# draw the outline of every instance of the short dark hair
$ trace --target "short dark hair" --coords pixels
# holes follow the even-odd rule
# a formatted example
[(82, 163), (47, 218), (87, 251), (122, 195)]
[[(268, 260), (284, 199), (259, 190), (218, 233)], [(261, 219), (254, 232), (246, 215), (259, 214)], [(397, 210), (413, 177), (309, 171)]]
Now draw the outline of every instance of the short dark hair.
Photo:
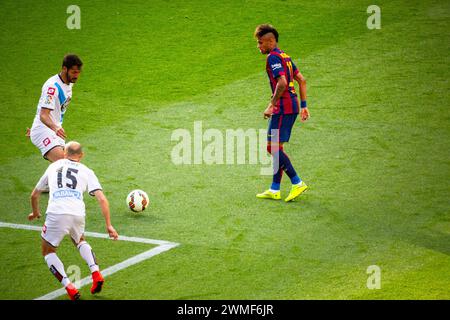
[(268, 24), (260, 24), (262, 25), (258, 25), (255, 31), (254, 36), (257, 38), (259, 38), (265, 35), (265, 34), (272, 33), (275, 37), (275, 38), (278, 43), (278, 39), (279, 35), (277, 31), (272, 25)]
[(81, 60), (77, 55), (73, 54), (68, 54), (64, 56), (62, 65), (64, 68), (64, 65), (67, 69), (71, 69), (74, 66), (79, 66), (77, 67), (81, 68), (83, 64)]

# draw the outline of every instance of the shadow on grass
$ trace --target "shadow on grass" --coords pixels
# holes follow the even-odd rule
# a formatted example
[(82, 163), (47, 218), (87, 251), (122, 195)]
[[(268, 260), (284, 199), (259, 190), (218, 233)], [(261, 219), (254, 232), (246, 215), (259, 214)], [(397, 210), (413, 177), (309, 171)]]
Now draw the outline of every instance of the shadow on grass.
[(440, 252), (447, 255), (450, 255), (450, 235), (441, 232), (437, 232), (432, 234), (426, 233), (411, 234), (407, 235), (406, 240), (411, 243), (418, 246), (433, 250), (434, 251)]

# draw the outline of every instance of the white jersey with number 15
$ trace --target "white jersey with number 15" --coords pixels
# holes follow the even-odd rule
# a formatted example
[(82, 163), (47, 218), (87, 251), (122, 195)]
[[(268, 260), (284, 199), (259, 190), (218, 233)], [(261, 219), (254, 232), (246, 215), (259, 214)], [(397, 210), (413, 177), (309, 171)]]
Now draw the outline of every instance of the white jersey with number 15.
[(49, 199), (46, 214), (68, 214), (80, 216), (85, 216), (85, 205), (83, 199), (83, 193), (87, 191), (92, 196), (94, 191), (102, 189), (100, 184), (94, 172), (83, 164), (78, 162), (72, 161), (68, 159), (61, 159), (51, 164), (41, 178), (36, 186), (37, 190), (45, 190), (48, 184), (49, 192)]

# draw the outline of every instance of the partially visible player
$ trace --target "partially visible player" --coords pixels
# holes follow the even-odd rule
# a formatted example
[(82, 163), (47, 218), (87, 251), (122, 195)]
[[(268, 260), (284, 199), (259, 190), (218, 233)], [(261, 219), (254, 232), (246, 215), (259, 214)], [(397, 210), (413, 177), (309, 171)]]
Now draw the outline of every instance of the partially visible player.
[[(272, 93), (271, 99), (267, 107), (263, 113), (265, 119), (270, 118), (268, 132), (268, 142), (267, 149), (274, 159), (274, 171), (273, 180), (270, 188), (264, 192), (256, 195), (259, 198), (281, 200), (280, 187), (283, 171), (288, 175), (292, 183), (291, 191), (285, 199), (286, 202), (291, 201), (297, 197), (307, 189), (307, 185), (303, 182), (297, 174), (289, 158), (283, 148), (283, 144), (289, 141), (292, 128), (300, 111), (302, 121), (306, 121), (309, 117), (309, 113), (306, 101), (306, 81), (291, 59), (285, 52), (278, 48), (278, 32), (274, 27), (268, 24), (257, 25), (254, 35), (257, 38), (258, 48), (262, 54), (267, 55), (266, 69), (270, 82)], [(294, 84), (294, 80), (298, 82), (300, 89), (301, 105), (299, 103)]]
[(39, 197), (48, 184), (49, 190), (49, 198), (45, 222), (41, 235), (42, 253), (51, 272), (65, 288), (71, 300), (76, 300), (80, 298), (80, 293), (67, 277), (62, 261), (58, 258), (56, 251), (64, 236), (68, 234), (79, 251), (81, 256), (87, 263), (92, 275), (93, 283), (91, 289), (92, 294), (100, 292), (104, 281), (91, 246), (84, 239), (85, 221), (85, 205), (83, 199), (83, 192), (88, 191), (91, 196), (95, 196), (98, 201), (106, 223), (106, 228), (110, 237), (117, 241), (119, 235), (111, 224), (109, 205), (108, 201), (94, 172), (80, 162), (84, 154), (81, 145), (76, 142), (69, 142), (65, 147), (64, 158), (52, 163), (41, 178), (31, 194), (32, 213), (27, 217), (30, 221), (41, 216), (39, 206)]
[(66, 135), (65, 131), (62, 126), (64, 115), (72, 97), (72, 86), (79, 78), (83, 63), (77, 55), (69, 54), (63, 57), (62, 68), (59, 74), (53, 76), (46, 81), (42, 88), (35, 118), (31, 128), (27, 133), (34, 145), (40, 150), (43, 157), (51, 162), (64, 158), (64, 146)]

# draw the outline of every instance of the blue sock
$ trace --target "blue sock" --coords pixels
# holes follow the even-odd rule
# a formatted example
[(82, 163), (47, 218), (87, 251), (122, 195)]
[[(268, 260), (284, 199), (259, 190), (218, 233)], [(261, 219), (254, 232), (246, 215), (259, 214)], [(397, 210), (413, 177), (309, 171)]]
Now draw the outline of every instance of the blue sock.
[(291, 183), (294, 184), (298, 184), (302, 181), (297, 175), (292, 178), (291, 179)]
[(280, 150), (279, 155), (280, 168), (284, 168), (283, 169), (289, 177), (291, 179), (291, 183), (293, 184), (297, 184), (301, 182), (301, 181), (292, 165), (291, 161), (287, 155), (284, 151), (285, 150)]
[(276, 190), (279, 191), (280, 189), (280, 183), (278, 183), (272, 182), (270, 189), (272, 190)]
[[(282, 178), (283, 172), (284, 170), (290, 179), (292, 184), (297, 184), (302, 181), (295, 171), (289, 158), (282, 148), (273, 150), (269, 147), (269, 152), (273, 154), (275, 151), (278, 155), (278, 164), (279, 168), (274, 168), (274, 172), (272, 184), (270, 189), (275, 190), (280, 190), (280, 186)], [(276, 164), (274, 161), (274, 167)]]
[[(280, 166), (274, 175), (273, 174), (273, 179), (271, 187), (272, 190), (280, 190), (281, 181), (282, 179), (283, 171), (281, 167)], [(277, 168), (274, 168), (274, 172), (276, 169)], [(275, 166), (275, 163), (274, 164)]]
[(272, 190), (280, 190), (280, 186), (283, 174), (283, 168), (280, 162), (279, 164), (278, 162), (278, 168), (275, 167), (277, 164), (274, 160), (274, 170), (273, 179), (271, 187)]

